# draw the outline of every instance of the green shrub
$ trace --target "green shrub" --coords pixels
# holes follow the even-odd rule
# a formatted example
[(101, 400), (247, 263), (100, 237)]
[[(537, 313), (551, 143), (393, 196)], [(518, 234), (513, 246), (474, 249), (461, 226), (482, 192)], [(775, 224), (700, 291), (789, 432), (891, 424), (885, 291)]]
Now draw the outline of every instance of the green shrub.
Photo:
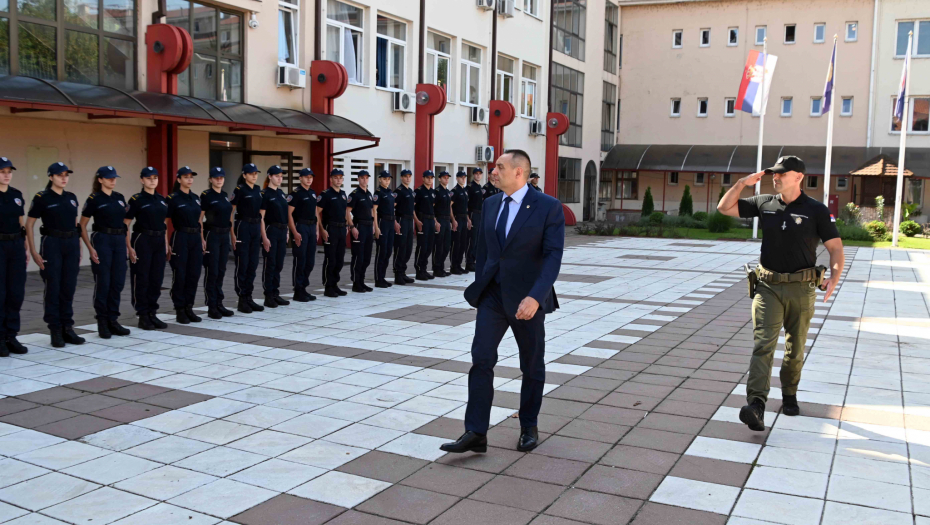
[(654, 202), (653, 197), (651, 191), (651, 187), (647, 187), (643, 200), (641, 216), (645, 217), (649, 217), (654, 211)]
[(653, 211), (649, 216), (649, 223), (655, 225), (661, 225), (665, 216), (664, 212), (658, 211)]
[(912, 237), (922, 232), (922, 228), (917, 222), (910, 220), (902, 222), (899, 226), (899, 232), (903, 234), (908, 237)]
[(852, 225), (859, 225), (861, 218), (861, 210), (859, 206), (852, 202), (849, 202), (844, 208), (840, 210), (840, 218), (845, 221), (845, 223)]
[(734, 227), (734, 218), (716, 211), (707, 221), (707, 226), (709, 231), (715, 233), (725, 233)]
[(708, 213), (704, 212), (697, 212), (693, 214), (693, 218), (698, 221), (706, 221), (709, 217)]
[(883, 240), (887, 233), (887, 227), (883, 221), (878, 220), (868, 222), (864, 226), (865, 230), (870, 234), (873, 240), (878, 241)]
[(679, 216), (689, 216), (693, 215), (693, 200), (691, 194), (689, 185), (686, 185), (680, 202), (679, 211)]
[(838, 220), (837, 227), (842, 240), (861, 241), (873, 241), (875, 240), (870, 232), (861, 226), (855, 225), (840, 225)]
[(846, 226), (846, 222), (841, 219), (836, 219), (836, 224), (837, 228), (844, 227)]

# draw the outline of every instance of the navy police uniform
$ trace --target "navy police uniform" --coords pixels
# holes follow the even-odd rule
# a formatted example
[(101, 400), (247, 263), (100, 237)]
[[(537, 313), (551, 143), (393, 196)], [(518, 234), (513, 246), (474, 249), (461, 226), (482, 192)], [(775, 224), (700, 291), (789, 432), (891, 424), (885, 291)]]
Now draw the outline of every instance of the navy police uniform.
[[(171, 249), (170, 265), (173, 271), (173, 276), (170, 296), (176, 310), (192, 308), (194, 304), (203, 261), (202, 233), (200, 220), (201, 210), (201, 200), (192, 192), (184, 192), (179, 189), (168, 196), (168, 217), (172, 222), (173, 230), (170, 243)], [(197, 175), (186, 166), (178, 169), (177, 177), (188, 174)], [(189, 317), (190, 312), (186, 312)]]
[[(400, 225), (400, 233), (395, 233), (394, 244), (394, 254), (393, 269), (395, 276), (394, 283), (404, 285), (412, 281), (404, 275), (413, 250), (414, 225), (415, 193), (409, 186), (400, 185), (393, 194), (395, 199), (395, 219)], [(403, 170), (400, 175), (410, 174), (409, 170)]]
[(434, 275), (440, 277), (447, 275), (445, 271), (445, 262), (450, 253), (452, 240), (451, 223), (451, 205), (452, 195), (445, 185), (448, 180), (448, 172), (442, 171), (439, 177), (440, 183), (437, 188), (433, 190), (435, 219), (440, 225), (440, 230), (435, 236), (432, 263)]
[[(130, 238), (131, 246), (136, 255), (136, 263), (130, 263), (131, 297), (132, 303), (140, 319), (140, 328), (147, 323), (158, 326), (153, 319), (159, 307), (158, 302), (163, 281), (166, 262), (166, 234), (167, 200), (156, 192), (141, 191), (130, 198), (125, 219), (135, 221)], [(142, 170), (140, 178), (144, 178), (159, 175), (156, 169), (148, 167)]]
[[(321, 209), (321, 214), (324, 228), (329, 236), (324, 245), (323, 283), (327, 291), (339, 293), (338, 284), (340, 277), (340, 273), (344, 263), (346, 244), (346, 222), (347, 194), (342, 190), (329, 188), (319, 196), (318, 205)], [(343, 175), (342, 170), (333, 169), (330, 176)]]
[[(366, 291), (371, 290), (363, 284), (367, 269), (371, 261), (371, 257), (374, 231), (372, 209), (374, 204), (373, 197), (369, 190), (358, 186), (348, 197), (348, 207), (352, 214), (353, 224), (358, 233), (358, 237), (352, 239), (350, 267), (350, 273), (354, 291)], [(370, 176), (366, 170), (361, 170), (357, 176)]]
[(535, 190), (539, 192), (543, 192), (543, 189), (538, 186), (539, 175), (536, 173), (531, 173), (529, 178), (530, 180), (530, 188)]
[[(299, 185), (296, 190), (287, 197), (288, 205), (293, 208), (292, 215), (296, 231), (300, 234), (302, 239), (300, 245), (294, 244), (293, 253), (292, 279), (295, 293), (294, 298), (311, 300), (316, 299), (307, 290), (309, 283), (309, 276), (314, 266), (317, 242), (317, 194), (312, 188), (306, 189)], [(308, 168), (303, 168), (300, 173), (301, 177), (315, 174)]]
[[(261, 188), (257, 185), (250, 186), (244, 180), (239, 183), (234, 191), (231, 202), (236, 208), (235, 220), (233, 225), (236, 241), (234, 248), (236, 277), (235, 281), (235, 290), (241, 301), (251, 301), (255, 277), (262, 244), (260, 210), (262, 202)], [(251, 163), (243, 166), (242, 174), (258, 171), (257, 167)], [(249, 303), (249, 307), (254, 310), (256, 305)]]
[[(434, 206), (435, 198), (433, 189), (428, 188), (425, 184), (415, 190), (415, 210), (417, 219), (421, 222), (422, 226), (417, 233), (417, 243), (414, 264), (417, 279), (429, 279), (434, 277), (426, 271), (429, 258), (433, 251), (435, 240), (435, 213)], [(427, 169), (423, 174), (423, 178), (434, 178), (433, 173)]]
[[(82, 217), (93, 218), (92, 233), (88, 233), (90, 244), (97, 253), (98, 263), (90, 262), (95, 284), (93, 299), (95, 316), (98, 321), (116, 322), (120, 315), (120, 297), (124, 286), (127, 269), (126, 226), (124, 222), (128, 208), (125, 199), (120, 193), (114, 191), (107, 195), (103, 190), (90, 195), (83, 205)], [(118, 178), (117, 172), (110, 166), (98, 168), (96, 178)]]
[[(204, 222), (203, 226), (206, 249), (203, 256), (205, 304), (212, 309), (220, 308), (224, 299), (224, 294), (222, 288), (231, 245), (230, 236), (232, 205), (228, 196), (225, 191), (216, 192), (212, 187), (200, 193), (201, 208), (204, 213)], [(220, 167), (213, 167), (210, 172), (210, 177), (226, 177), (225, 171)]]
[[(393, 248), (395, 235), (395, 193), (389, 188), (379, 186), (372, 198), (374, 205), (378, 207), (377, 212), (377, 219), (380, 232), (380, 236), (376, 241), (375, 268), (375, 281), (377, 287), (386, 287), (390, 285), (385, 278), (388, 265)], [(391, 179), (391, 174), (385, 170), (378, 175), (380, 179)]]
[[(261, 209), (265, 211), (264, 218), (265, 235), (270, 243), (269, 249), (263, 252), (263, 290), (266, 300), (265, 305), (273, 307), (285, 302), (283, 299), (275, 304), (275, 298), (280, 297), (280, 275), (284, 265), (284, 259), (286, 255), (288, 223), (287, 198), (284, 192), (279, 188), (274, 189), (266, 188), (261, 192), (262, 200)], [(276, 165), (269, 168), (267, 172), (269, 176), (279, 174), (284, 171)]]
[[(462, 266), (463, 259), (468, 242), (468, 226), (469, 200), (468, 189), (464, 186), (457, 184), (452, 191), (452, 212), (457, 224), (457, 228), (452, 234), (452, 239), (451, 260), (450, 267), (451, 273), (456, 275), (464, 273), (464, 269)], [(457, 178), (467, 178), (466, 172), (458, 172)]]
[[(468, 212), (471, 219), (473, 227), (468, 236), (468, 246), (466, 250), (466, 271), (474, 271), (475, 267), (477, 252), (477, 239), (483, 203), (485, 196), (482, 186), (474, 179), (467, 187), (468, 197)], [(473, 173), (477, 178), (477, 174), (482, 173), (481, 168), (474, 168)]]
[[(24, 231), (19, 219), (25, 215), (23, 194), (18, 190), (10, 186), (5, 192), (0, 192), (0, 352), (7, 348), (9, 352), (25, 353), (25, 349), (19, 350), (19, 342), (13, 342), (20, 329), (20, 311), (24, 298), (26, 275), (26, 252)], [(0, 156), (0, 169), (7, 168), (16, 169), (8, 158)]]

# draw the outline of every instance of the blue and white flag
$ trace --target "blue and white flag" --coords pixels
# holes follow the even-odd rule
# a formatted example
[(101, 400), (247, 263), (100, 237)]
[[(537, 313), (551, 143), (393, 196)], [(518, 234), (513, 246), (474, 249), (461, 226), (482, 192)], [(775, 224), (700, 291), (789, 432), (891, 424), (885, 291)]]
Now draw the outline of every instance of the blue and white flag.
[(905, 125), (905, 112), (907, 88), (909, 64), (910, 63), (912, 48), (912, 40), (909, 40), (901, 77), (900, 87), (894, 112), (894, 118), (901, 122), (902, 130)]
[(834, 88), (834, 79), (836, 60), (836, 41), (834, 41), (834, 46), (828, 70), (823, 97), (822, 113), (827, 113), (832, 108), (832, 104)]

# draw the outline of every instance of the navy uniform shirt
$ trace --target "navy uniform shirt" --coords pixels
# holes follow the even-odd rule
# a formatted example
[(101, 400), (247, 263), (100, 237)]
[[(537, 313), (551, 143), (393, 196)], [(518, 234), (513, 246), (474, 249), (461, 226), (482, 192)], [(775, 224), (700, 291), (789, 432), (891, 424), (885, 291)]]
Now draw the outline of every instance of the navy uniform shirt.
[(262, 202), (261, 209), (265, 210), (265, 224), (288, 224), (287, 213), (287, 199), (283, 191), (279, 188), (273, 190), (270, 188), (265, 188), (262, 192)]
[(433, 189), (434, 207), (435, 215), (438, 217), (449, 217), (451, 214), (451, 205), (452, 195), (445, 186), (440, 185), (438, 189)]
[(202, 192), (200, 196), (201, 202), (201, 208), (204, 213), (205, 221), (206, 226), (217, 228), (231, 228), (230, 220), (232, 209), (232, 205), (225, 191), (217, 192), (211, 188)]
[(530, 184), (530, 187), (535, 190), (541, 192), (543, 191), (542, 188), (536, 185), (532, 184)]
[(318, 197), (318, 206), (322, 211), (321, 215), (325, 223), (344, 223), (346, 220), (347, 197), (345, 192), (341, 190), (337, 191), (330, 187)]
[(94, 225), (104, 228), (113, 229), (124, 229), (125, 225), (123, 221), (125, 217), (128, 209), (123, 196), (119, 193), (114, 191), (109, 195), (101, 191), (91, 194), (85, 202), (83, 208), (81, 216), (94, 219)]
[(414, 191), (405, 185), (400, 185), (393, 194), (395, 199), (395, 216), (398, 217), (405, 216), (412, 217), (415, 207), (415, 195)]
[(484, 198), (482, 186), (473, 180), (467, 187), (468, 199), (468, 212), (481, 212)]
[(502, 191), (489, 182), (482, 187), (482, 193), (485, 200), (496, 194)]
[(310, 220), (316, 220), (317, 196), (315, 192), (312, 188), (308, 189), (304, 189), (301, 185), (296, 190), (287, 197), (288, 205), (294, 209), (292, 214), (295, 221)]
[(248, 183), (241, 183), (235, 188), (231, 201), (232, 205), (236, 206), (236, 211), (237, 219), (242, 218), (254, 219), (260, 217), (259, 209), (261, 209), (262, 201), (261, 189), (257, 184), (249, 188)]
[(201, 204), (198, 197), (192, 192), (185, 193), (179, 190), (168, 196), (168, 216), (172, 221), (173, 226), (176, 228), (182, 227), (187, 228), (200, 228), (200, 222)]
[(352, 213), (353, 221), (365, 220), (369, 220), (373, 219), (372, 210), (374, 204), (371, 193), (367, 189), (363, 189), (358, 186), (348, 197), (348, 206)]
[(0, 234), (15, 234), (22, 232), (18, 217), (24, 216), (24, 202), (22, 193), (18, 190), (9, 186), (7, 192), (0, 192)]
[(469, 196), (467, 188), (457, 185), (452, 190), (452, 206), (453, 214), (457, 216), (466, 215), (469, 210)]
[(816, 251), (820, 240), (824, 242), (840, 237), (835, 224), (835, 219), (825, 205), (802, 192), (800, 196), (789, 204), (781, 200), (780, 195), (760, 195), (738, 200), (739, 215), (743, 218), (760, 217), (760, 227), (763, 232), (760, 263), (765, 268), (778, 273), (792, 273), (816, 266)]
[(428, 188), (424, 185), (422, 185), (414, 191), (415, 210), (418, 217), (422, 222), (424, 215), (435, 215), (434, 204), (435, 199), (434, 194), (434, 190)]
[(379, 187), (376, 191), (372, 198), (373, 204), (378, 206), (378, 214), (379, 218), (390, 217), (394, 217), (395, 195), (393, 191), (389, 188)]
[(72, 193), (65, 191), (60, 195), (51, 189), (47, 189), (36, 193), (27, 216), (33, 218), (41, 218), (44, 228), (65, 232), (71, 232), (76, 230), (76, 221), (78, 213), (78, 206), (76, 196)]
[(168, 204), (165, 198), (155, 191), (153, 194), (143, 191), (130, 198), (128, 210), (125, 217), (127, 219), (135, 219), (134, 231), (141, 229), (153, 231), (162, 231), (166, 230), (165, 220), (167, 215), (167, 210)]

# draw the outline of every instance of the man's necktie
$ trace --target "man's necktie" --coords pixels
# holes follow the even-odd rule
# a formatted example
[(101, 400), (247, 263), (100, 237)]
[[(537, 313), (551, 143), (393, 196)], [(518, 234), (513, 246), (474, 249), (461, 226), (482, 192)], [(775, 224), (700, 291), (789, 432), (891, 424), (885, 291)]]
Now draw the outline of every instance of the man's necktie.
[(503, 201), (502, 205), (503, 207), (502, 211), (496, 226), (496, 233), (501, 247), (503, 248), (507, 235), (507, 225), (509, 214), (509, 203), (513, 201), (512, 197), (507, 196)]

